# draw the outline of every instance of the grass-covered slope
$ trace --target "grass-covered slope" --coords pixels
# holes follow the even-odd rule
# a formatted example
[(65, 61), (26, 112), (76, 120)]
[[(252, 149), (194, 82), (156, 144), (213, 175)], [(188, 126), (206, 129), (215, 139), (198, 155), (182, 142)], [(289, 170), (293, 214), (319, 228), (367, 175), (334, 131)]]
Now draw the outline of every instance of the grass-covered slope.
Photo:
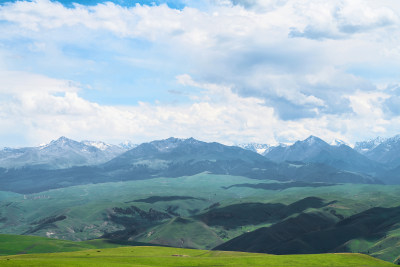
[(97, 239), (79, 242), (75, 241), (62, 240), (36, 236), (16, 235), (12, 235), (0, 234), (0, 256), (22, 254), (45, 253), (64, 252), (68, 252), (92, 249), (107, 248), (114, 248), (124, 246), (131, 246), (150, 245), (145, 243), (133, 242), (127, 242), (103, 239)]
[[(146, 180), (84, 185), (52, 190), (36, 194), (23, 195), (7, 192), (0, 192), (0, 233), (42, 236), (79, 241), (97, 238), (108, 238), (129, 240), (163, 245), (203, 249), (209, 249), (243, 234), (265, 227), (272, 227), (276, 230), (286, 229), (278, 227), (282, 221), (296, 217), (303, 213), (318, 213), (329, 219), (329, 227), (315, 228), (322, 231), (345, 219), (375, 207), (393, 208), (400, 206), (399, 186), (371, 185), (344, 185), (316, 186), (307, 183), (291, 187), (292, 183), (266, 182), (262, 183), (282, 186), (279, 191), (267, 187), (250, 186), (240, 187), (233, 185), (258, 185), (259, 181), (243, 177), (203, 173), (198, 175), (175, 178), (158, 178)], [(362, 252), (394, 263), (399, 255), (400, 225), (394, 224), (389, 228), (378, 228), (379, 236), (372, 238), (356, 237), (340, 243), (340, 249), (328, 252)], [(300, 227), (308, 221), (297, 222)], [(303, 237), (308, 237), (308, 233), (302, 232)], [(380, 223), (374, 220), (372, 224)], [(25, 249), (21, 248), (17, 253)]]
[(98, 249), (74, 252), (6, 256), (0, 257), (0, 265), (3, 266), (104, 266), (288, 266), (292, 267), (301, 266), (363, 266), (367, 267), (394, 266), (393, 264), (386, 262), (361, 254), (330, 254), (308, 255), (286, 255), (282, 256), (261, 254), (234, 252), (210, 251), (173, 248), (159, 247), (120, 247), (122, 248), (102, 249)]
[(344, 219), (336, 223), (332, 218), (325, 218), (326, 214), (310, 213), (311, 214), (303, 213), (296, 217), (288, 219), (268, 227), (260, 228), (252, 232), (241, 235), (215, 248), (218, 250), (224, 250), (254, 252), (277, 254), (297, 254), (302, 253), (306, 254), (317, 253), (348, 252), (359, 252), (383, 259), (388, 261), (399, 262), (400, 248), (399, 224), (400, 220), (400, 207), (395, 208), (372, 208)]
[(223, 241), (214, 230), (207, 225), (199, 221), (187, 218), (176, 217), (168, 222), (158, 226), (150, 230), (136, 239), (136, 240), (150, 243), (178, 247), (201, 248), (210, 249), (224, 242)]

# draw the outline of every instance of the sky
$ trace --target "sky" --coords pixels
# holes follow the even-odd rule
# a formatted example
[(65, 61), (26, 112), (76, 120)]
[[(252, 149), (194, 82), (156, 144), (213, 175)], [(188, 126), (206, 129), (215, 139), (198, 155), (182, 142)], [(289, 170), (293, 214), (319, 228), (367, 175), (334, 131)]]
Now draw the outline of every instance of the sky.
[(60, 1), (39, 0), (31, 1), (0, 1), (0, 147), (33, 146), (64, 136), (77, 140), (101, 140), (115, 144), (127, 140), (138, 143), (171, 137), (188, 138), (232, 144), (253, 142), (270, 144), (289, 143), (315, 135), (329, 142), (339, 139), (351, 144), (379, 136), (390, 137), (400, 133), (400, 0), (303, 0), (180, 0), (136, 1), (132, 0), (100, 1), (94, 0)]

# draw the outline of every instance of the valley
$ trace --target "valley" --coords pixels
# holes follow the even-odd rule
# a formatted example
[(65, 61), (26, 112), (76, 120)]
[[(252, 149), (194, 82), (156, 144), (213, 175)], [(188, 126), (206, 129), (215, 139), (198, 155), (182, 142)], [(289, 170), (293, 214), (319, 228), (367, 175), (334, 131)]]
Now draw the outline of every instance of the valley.
[[(191, 139), (168, 139), (140, 145), (105, 163), (94, 165), (52, 169), (28, 168), (4, 169), (0, 176), (0, 231), (3, 242), (11, 242), (12, 235), (45, 237), (57, 241), (49, 246), (36, 245), (7, 250), (5, 244), (0, 250), (0, 254), (7, 255), (40, 252), (59, 252), (125, 246), (152, 245), (182, 248), (260, 253), (280, 255), (339, 253), (360, 253), (392, 263), (400, 263), (400, 185), (386, 184), (371, 172), (359, 172), (337, 168), (337, 160), (314, 162), (290, 161), (274, 162), (257, 153), (239, 148), (226, 146), (216, 143), (206, 143)], [(364, 159), (360, 153), (356, 158)]]

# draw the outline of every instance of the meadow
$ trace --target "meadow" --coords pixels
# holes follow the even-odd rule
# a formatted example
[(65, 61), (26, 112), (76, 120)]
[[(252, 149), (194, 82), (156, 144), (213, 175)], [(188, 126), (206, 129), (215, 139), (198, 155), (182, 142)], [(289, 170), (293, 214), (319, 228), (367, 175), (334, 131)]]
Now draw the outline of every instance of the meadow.
[(393, 264), (376, 259), (372, 257), (360, 254), (329, 254), (307, 255), (271, 255), (252, 253), (234, 252), (212, 251), (187, 249), (158, 247), (120, 247), (122, 248), (96, 249), (73, 252), (34, 254), (7, 256), (0, 257), (0, 265), (5, 266), (286, 266), (290, 267), (303, 266), (330, 266), (343, 267), (362, 266), (367, 267), (394, 266)]

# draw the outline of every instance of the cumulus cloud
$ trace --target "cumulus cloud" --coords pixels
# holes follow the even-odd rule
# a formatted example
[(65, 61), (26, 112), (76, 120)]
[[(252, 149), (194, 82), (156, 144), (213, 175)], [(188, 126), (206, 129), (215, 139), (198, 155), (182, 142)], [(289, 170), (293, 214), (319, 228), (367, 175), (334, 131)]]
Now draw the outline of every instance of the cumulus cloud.
[[(312, 134), (331, 139), (339, 138), (351, 142), (359, 140), (361, 135), (389, 134), (398, 132), (391, 123), (398, 120), (398, 95), (395, 90), (381, 90), (389, 84), (398, 82), (396, 74), (370, 76), (370, 72), (387, 73), (381, 66), (400, 69), (400, 41), (399, 16), (393, 1), (385, 0), (383, 4), (370, 1), (352, 0), (330, 1), (260, 0), (203, 0), (205, 8), (189, 4), (180, 10), (163, 5), (125, 7), (109, 2), (88, 6), (76, 4), (68, 8), (57, 2), (45, 0), (9, 2), (0, 6), (0, 81), (0, 93), (3, 99), (0, 111), (1, 124), (11, 130), (25, 128), (29, 140), (47, 141), (60, 135), (67, 135), (79, 139), (94, 138), (108, 140), (136, 139), (142, 141), (171, 136), (196, 137), (200, 139), (230, 142), (241, 141), (276, 142), (300, 139)], [(122, 98), (133, 98), (132, 102), (110, 102), (118, 94)], [(374, 129), (367, 120), (372, 118), (376, 121)], [(8, 130), (2, 130), (3, 137)]]
[(366, 32), (374, 29), (387, 27), (396, 24), (399, 20), (398, 15), (394, 11), (387, 7), (373, 8), (367, 5), (365, 1), (357, 0), (355, 1), (309, 1), (303, 4), (297, 5), (296, 12), (304, 14), (304, 21), (305, 25), (302, 30), (297, 27), (293, 27), (289, 35), (292, 37), (302, 37), (319, 40), (322, 39), (332, 39), (349, 38), (350, 34)]
[[(39, 76), (29, 81), (32, 88), (42, 88), (33, 94), (23, 94), (8, 92), (13, 96), (6, 105), (2, 105), (0, 109), (0, 121), (3, 125), (7, 124), (11, 128), (15, 128), (19, 125), (25, 128), (29, 139), (41, 142), (64, 135), (79, 139), (83, 132), (87, 138), (101, 139), (111, 141), (123, 140), (128, 137), (138, 142), (171, 136), (185, 137), (192, 136), (205, 140), (212, 141), (216, 140), (226, 143), (231, 143), (243, 138), (256, 138), (256, 134), (262, 132), (264, 137), (275, 143), (273, 132), (265, 130), (276, 121), (272, 108), (262, 105), (263, 101), (256, 98), (243, 98), (235, 94), (227, 87), (211, 84), (199, 84), (186, 75), (178, 77), (179, 81), (185, 78), (188, 82), (184, 85), (197, 86), (204, 90), (203, 97), (193, 103), (179, 106), (152, 104), (142, 102), (135, 106), (113, 106), (101, 105), (85, 100), (77, 93), (64, 86), (64, 81), (60, 81), (49, 88), (45, 86), (48, 82), (54, 80)], [(2, 128), (3, 134), (7, 133), (8, 129)], [(24, 73), (20, 73), (20, 78), (25, 78)], [(54, 92), (64, 92), (64, 94), (54, 94)]]
[(1, 79), (0, 93), (14, 95), (23, 96), (40, 94), (42, 92), (50, 93), (69, 92), (75, 92), (79, 90), (79, 85), (75, 84), (71, 81), (65, 80), (60, 80), (28, 72), (0, 70), (0, 81)]
[[(233, 144), (239, 141), (265, 142), (273, 144), (284, 141), (289, 142), (305, 138), (309, 135), (316, 134), (328, 140), (339, 138), (349, 141), (348, 132), (356, 134), (359, 130), (356, 126), (361, 124), (366, 128), (375, 133), (382, 133), (382, 128), (391, 121), (381, 119), (380, 106), (387, 97), (384, 93), (378, 95), (359, 92), (358, 95), (348, 96), (355, 115), (348, 117), (334, 114), (322, 116), (316, 119), (305, 118), (300, 120), (282, 121), (276, 115), (272, 107), (266, 106), (263, 99), (252, 97), (243, 97), (233, 92), (230, 87), (216, 84), (205, 84), (194, 80), (187, 73), (177, 77), (177, 81), (185, 86), (194, 86), (203, 89), (201, 96), (191, 103), (184, 105), (168, 105), (154, 104), (142, 102), (135, 106), (115, 106), (101, 105), (86, 100), (79, 96), (79, 93), (64, 86), (64, 80), (50, 89), (43, 86), (40, 94), (28, 95), (15, 93), (6, 106), (2, 105), (0, 109), (0, 123), (11, 128), (6, 129), (2, 128), (0, 135), (4, 136), (12, 129), (24, 129), (27, 141), (38, 143), (42, 143), (62, 135), (77, 139), (87, 138), (105, 140), (111, 142), (118, 142), (128, 138), (135, 141), (140, 142), (163, 138), (170, 136), (185, 137), (191, 136), (208, 141), (217, 141), (227, 144)], [(39, 88), (48, 82), (46, 78), (36, 79), (31, 84), (33, 88)], [(373, 126), (370, 122), (371, 118), (377, 121)], [(64, 94), (55, 94), (52, 92), (64, 92)], [(24, 79), (23, 73), (19, 76)]]

